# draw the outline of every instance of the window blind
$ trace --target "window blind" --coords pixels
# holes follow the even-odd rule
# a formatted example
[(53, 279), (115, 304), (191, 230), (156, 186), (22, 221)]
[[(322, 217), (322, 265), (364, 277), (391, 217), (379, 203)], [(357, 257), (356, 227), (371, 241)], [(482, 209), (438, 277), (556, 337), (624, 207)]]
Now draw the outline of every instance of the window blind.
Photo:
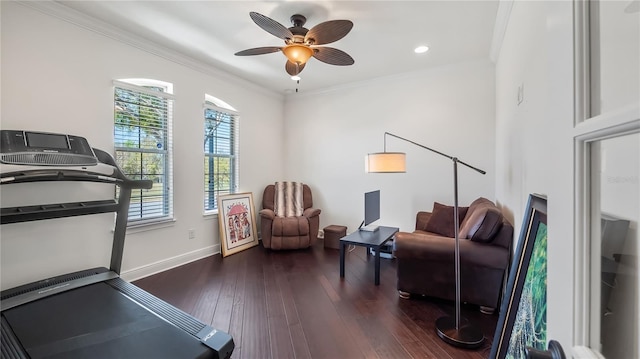
[(133, 222), (161, 220), (173, 217), (172, 198), (172, 131), (171, 127), (173, 110), (173, 96), (166, 92), (166, 87), (159, 81), (157, 86), (147, 80), (144, 86), (117, 81), (114, 92), (115, 113), (114, 118), (114, 143), (117, 163), (126, 175), (132, 178), (150, 180), (154, 183), (151, 189), (140, 189), (132, 191), (132, 195), (129, 210), (129, 221)]
[(238, 179), (238, 118), (237, 113), (228, 109), (223, 109), (209, 102), (205, 102), (204, 115), (204, 192), (204, 211), (217, 210), (217, 200), (220, 195), (235, 193)]

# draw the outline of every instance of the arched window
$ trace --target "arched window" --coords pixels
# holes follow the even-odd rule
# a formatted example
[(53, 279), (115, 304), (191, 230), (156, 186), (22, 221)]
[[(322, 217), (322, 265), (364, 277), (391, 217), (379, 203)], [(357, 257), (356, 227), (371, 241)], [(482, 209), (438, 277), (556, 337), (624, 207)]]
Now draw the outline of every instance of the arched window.
[(133, 190), (129, 211), (129, 222), (134, 224), (172, 219), (173, 215), (172, 196), (172, 143), (173, 85), (162, 81), (146, 79), (123, 79), (114, 82), (114, 135), (115, 157), (118, 164), (127, 176), (136, 179), (147, 179), (153, 181), (153, 188), (147, 189)]
[(217, 200), (220, 195), (235, 193), (237, 188), (238, 178), (238, 112), (231, 106), (222, 100), (205, 94), (204, 114), (204, 212), (217, 211)]

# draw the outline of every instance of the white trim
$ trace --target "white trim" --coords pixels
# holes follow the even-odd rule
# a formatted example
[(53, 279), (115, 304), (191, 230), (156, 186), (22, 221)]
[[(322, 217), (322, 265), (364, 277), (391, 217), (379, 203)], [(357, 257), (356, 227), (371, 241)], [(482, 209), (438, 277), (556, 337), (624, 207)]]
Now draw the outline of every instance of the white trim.
[(573, 344), (578, 346), (574, 347), (574, 358), (603, 358), (600, 353), (588, 347), (598, 342), (600, 333), (592, 333), (592, 327), (598, 324), (599, 318), (594, 313), (594, 303), (590, 301), (599, 299), (593, 295), (599, 293), (599, 289), (591, 287), (591, 272), (599, 272), (599, 262), (593, 258), (591, 233), (599, 233), (599, 223), (590, 223), (593, 216), (592, 209), (601, 207), (598, 203), (599, 197), (594, 195), (592, 188), (599, 185), (591, 182), (591, 160), (590, 151), (593, 143), (604, 139), (636, 133), (640, 133), (640, 116), (634, 120), (628, 121), (616, 121), (606, 118), (596, 121), (590, 119), (582, 124), (593, 121), (601, 125), (589, 126), (590, 130), (574, 137), (575, 145), (575, 173), (574, 184), (575, 188), (574, 227), (575, 232), (574, 247), (574, 318), (573, 329), (574, 333)]
[(579, 138), (592, 138), (596, 132), (595, 136), (600, 137), (604, 136), (597, 133), (607, 129), (613, 134), (619, 133), (622, 131), (632, 130), (638, 126), (638, 119), (640, 119), (640, 105), (635, 105), (631, 105), (590, 118), (578, 124), (574, 128), (574, 137)]
[(205, 94), (205, 107), (209, 106), (209, 108), (212, 108), (218, 110), (227, 111), (237, 115), (239, 112), (232, 106), (225, 101), (214, 96), (207, 94)]
[(588, 149), (588, 145), (585, 140), (574, 139), (574, 236), (574, 261), (573, 316), (574, 320), (573, 327), (573, 344), (587, 345), (589, 338), (588, 329), (586, 329), (589, 316), (589, 286), (586, 284), (590, 276), (588, 264), (590, 246), (581, 239), (586, 237), (589, 232), (588, 226), (590, 214), (588, 211), (590, 197), (588, 192), (590, 187), (588, 171), (589, 167), (587, 161), (589, 160)]
[(490, 51), (490, 58), (493, 63), (496, 63), (500, 53), (502, 44), (504, 39), (513, 5), (514, 0), (500, 0), (499, 3), (496, 18), (494, 25), (492, 40)]
[(589, 23), (589, 4), (585, 1), (574, 1), (574, 76), (575, 82), (574, 89), (574, 125), (578, 125), (587, 119), (590, 115), (590, 75), (589, 70), (590, 66), (589, 62), (590, 58)]
[(285, 101), (291, 99), (313, 97), (322, 94), (326, 94), (342, 90), (346, 90), (365, 87), (382, 83), (398, 81), (405, 79), (414, 79), (420, 76), (436, 73), (450, 69), (456, 69), (462, 66), (478, 66), (476, 67), (491, 66), (495, 69), (495, 65), (487, 58), (482, 58), (473, 60), (447, 64), (432, 68), (428, 68), (395, 74), (376, 77), (358, 81), (331, 86), (315, 90), (307, 91), (300, 93), (292, 93), (285, 95)]
[(220, 107), (214, 104), (209, 102), (205, 102), (203, 105), (203, 108), (208, 109), (210, 109), (215, 111), (224, 113), (229, 114), (233, 116), (237, 119), (239, 116), (239, 112), (235, 110), (227, 109), (229, 108)]
[(267, 89), (249, 81), (224, 71), (204, 62), (192, 58), (173, 50), (167, 48), (136, 35), (121, 30), (105, 22), (75, 10), (55, 1), (17, 1), (16, 3), (33, 9), (47, 15), (52, 16), (77, 26), (104, 36), (175, 63), (192, 69), (207, 75), (210, 75), (230, 81), (272, 97), (279, 99), (283, 99), (283, 95), (275, 91)]
[[(203, 216), (205, 220), (213, 220), (213, 219), (217, 220), (219, 211), (217, 209), (213, 210), (203, 211)], [(204, 197), (203, 199), (203, 204), (204, 202)]]
[[(142, 86), (143, 85), (134, 84), (133, 81), (127, 82), (129, 79), (124, 80), (113, 80), (113, 83), (116, 88), (120, 88), (138, 92), (142, 93), (147, 95), (160, 97), (168, 99), (175, 100), (175, 95), (172, 94), (172, 90), (164, 92), (154, 91)], [(152, 80), (144, 79), (151, 86), (165, 87), (169, 90), (169, 85), (171, 88), (173, 84), (162, 81), (156, 80)]]
[(592, 351), (590, 348), (582, 346), (575, 346), (571, 349), (573, 353), (572, 358), (577, 359), (604, 359), (606, 358), (599, 353)]
[(180, 266), (184, 265), (197, 260), (221, 253), (220, 248), (220, 244), (215, 245), (203, 248), (176, 256), (165, 259), (122, 272), (120, 277), (130, 282)]
[(150, 219), (128, 222), (126, 235), (132, 234), (154, 230), (162, 228), (166, 228), (171, 227), (175, 225), (176, 219), (172, 217), (161, 217), (163, 218)]
[(600, 336), (599, 295), (600, 289), (592, 287), (592, 272), (598, 273), (600, 262), (598, 255), (593, 249), (594, 234), (600, 234), (599, 223), (591, 223), (595, 216), (593, 212), (600, 207), (599, 203), (600, 197), (596, 192), (600, 187), (598, 178), (592, 178), (592, 166), (591, 149), (598, 141), (634, 133), (640, 133), (640, 105), (636, 103), (595, 116), (591, 115), (591, 92), (594, 85), (591, 81), (591, 68), (600, 66), (592, 58), (590, 36), (591, 27), (589, 2), (574, 0), (574, 40), (574, 127), (573, 131), (574, 151), (574, 266), (573, 302), (574, 308), (572, 350), (574, 358), (595, 359), (604, 359), (600, 351)]

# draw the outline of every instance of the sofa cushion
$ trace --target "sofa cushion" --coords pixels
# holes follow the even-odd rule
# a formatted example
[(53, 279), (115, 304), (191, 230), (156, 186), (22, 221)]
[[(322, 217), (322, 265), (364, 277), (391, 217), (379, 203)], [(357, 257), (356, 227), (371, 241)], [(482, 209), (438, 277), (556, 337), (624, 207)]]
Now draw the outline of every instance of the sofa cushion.
[(501, 211), (497, 208), (493, 202), (485, 198), (479, 198), (470, 205), (460, 229), (460, 238), (466, 238), (474, 241), (486, 243), (491, 242), (502, 226), (503, 218)]
[[(454, 207), (441, 204), (435, 201), (430, 219), (426, 226), (425, 231), (434, 233), (453, 238), (455, 236), (454, 215)], [(458, 210), (459, 224), (462, 223), (468, 210), (468, 207), (459, 207)]]

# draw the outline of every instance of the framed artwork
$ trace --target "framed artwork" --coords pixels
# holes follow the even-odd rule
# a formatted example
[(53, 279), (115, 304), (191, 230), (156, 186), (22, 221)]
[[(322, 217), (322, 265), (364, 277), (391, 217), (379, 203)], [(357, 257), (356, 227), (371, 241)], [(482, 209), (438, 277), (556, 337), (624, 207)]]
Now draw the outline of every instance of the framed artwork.
[(258, 241), (252, 193), (236, 193), (238, 194), (222, 195), (218, 197), (218, 214), (222, 255), (224, 257), (258, 245)]
[(542, 350), (547, 349), (547, 201), (545, 197), (535, 194), (530, 194), (517, 248), (512, 262), (491, 351), (490, 358), (501, 359), (507, 359), (526, 358), (526, 347)]

